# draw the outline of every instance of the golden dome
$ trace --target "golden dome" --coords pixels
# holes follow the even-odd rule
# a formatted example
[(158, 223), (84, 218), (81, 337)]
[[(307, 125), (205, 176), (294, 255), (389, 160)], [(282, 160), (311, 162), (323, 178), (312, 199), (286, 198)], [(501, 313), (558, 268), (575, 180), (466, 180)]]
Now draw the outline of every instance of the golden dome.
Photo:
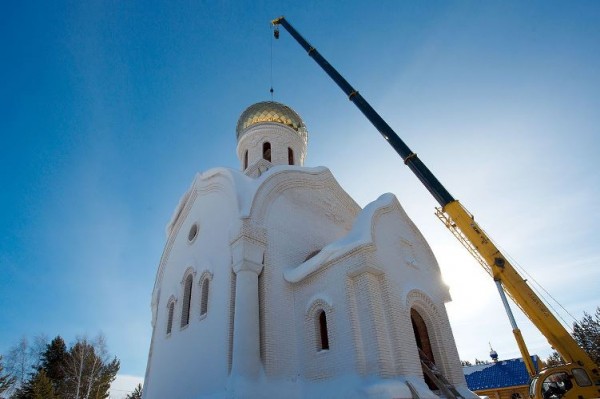
[(286, 105), (277, 102), (269, 101), (254, 104), (247, 108), (241, 115), (238, 121), (236, 132), (238, 141), (249, 127), (261, 123), (270, 122), (283, 124), (291, 128), (297, 132), (305, 144), (307, 141), (307, 130), (301, 118), (296, 112)]

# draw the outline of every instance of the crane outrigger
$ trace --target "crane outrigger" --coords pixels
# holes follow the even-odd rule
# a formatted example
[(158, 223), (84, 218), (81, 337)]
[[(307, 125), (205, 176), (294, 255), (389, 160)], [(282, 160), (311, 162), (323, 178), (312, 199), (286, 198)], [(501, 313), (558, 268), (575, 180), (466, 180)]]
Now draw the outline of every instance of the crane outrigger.
[[(503, 254), (475, 220), (474, 216), (457, 200), (453, 197), (419, 158), (356, 90), (331, 66), (327, 60), (296, 31), (283, 16), (273, 20), (275, 38), (279, 38), (278, 26), (282, 26), (335, 82), (401, 157), (405, 163), (432, 195), (440, 206), (435, 212), (438, 217), (494, 279), (513, 328), (513, 332), (527, 369), (532, 378), (529, 393), (530, 397), (536, 399), (584, 399), (600, 397), (600, 369), (575, 340)], [(515, 322), (506, 299), (507, 293), (565, 361), (564, 365), (544, 369), (538, 373), (535, 369), (520, 331)]]

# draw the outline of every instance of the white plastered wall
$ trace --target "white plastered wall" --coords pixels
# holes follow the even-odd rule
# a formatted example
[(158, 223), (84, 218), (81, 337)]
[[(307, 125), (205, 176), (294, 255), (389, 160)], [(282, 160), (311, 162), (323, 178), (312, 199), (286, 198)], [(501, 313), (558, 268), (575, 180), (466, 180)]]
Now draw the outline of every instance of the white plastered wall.
[[(230, 319), (228, 310), (231, 305), (231, 257), (229, 245), (229, 228), (237, 212), (237, 206), (227, 192), (226, 184), (217, 183), (209, 186), (193, 187), (192, 204), (187, 212), (183, 214), (171, 243), (167, 245), (168, 255), (164, 260), (159, 283), (159, 297), (156, 306), (156, 321), (154, 327), (144, 392), (144, 399), (160, 399), (168, 397), (190, 398), (222, 390), (227, 382), (229, 367), (229, 337)], [(181, 327), (183, 296), (182, 280), (187, 273), (193, 274), (189, 325)], [(201, 283), (207, 275), (210, 279), (207, 314), (201, 316)], [(166, 335), (167, 317), (167, 305), (169, 297), (174, 297), (176, 302), (171, 334)], [(188, 234), (194, 222), (199, 225), (198, 235), (191, 243), (188, 239)]]
[(252, 165), (259, 160), (263, 158), (263, 143), (269, 142), (271, 146), (271, 163), (275, 165), (288, 165), (288, 148), (293, 149), (294, 159), (294, 165), (303, 166), (306, 153), (306, 144), (300, 137), (296, 131), (289, 127), (279, 123), (269, 122), (265, 122), (259, 124), (253, 125), (245, 131), (238, 142), (237, 151), (238, 158), (240, 161), (240, 169), (244, 171), (244, 162), (245, 152), (248, 151), (248, 166)]
[(294, 288), (282, 278), (282, 273), (286, 270), (302, 263), (309, 254), (346, 234), (359, 208), (357, 204), (341, 189), (328, 170), (324, 169), (322, 173), (314, 174), (298, 171), (291, 171), (271, 182), (258, 193), (257, 205), (252, 214), (254, 223), (263, 225), (267, 234), (267, 245), (265, 255), (265, 266), (260, 277), (261, 343), (261, 354), (264, 364), (266, 375), (273, 378), (287, 378), (297, 375), (301, 368), (299, 347), (294, 344), (303, 341), (303, 326), (299, 326), (291, 311), (294, 307), (295, 299)]

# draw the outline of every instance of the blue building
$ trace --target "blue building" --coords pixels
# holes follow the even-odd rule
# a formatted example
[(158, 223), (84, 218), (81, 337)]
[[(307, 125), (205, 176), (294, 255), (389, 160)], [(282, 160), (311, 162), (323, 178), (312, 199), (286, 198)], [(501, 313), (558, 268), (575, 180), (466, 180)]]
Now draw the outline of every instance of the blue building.
[[(466, 366), (463, 369), (467, 383), (469, 389), (481, 396), (487, 396), (491, 399), (523, 399), (528, 398), (528, 391), (530, 378), (522, 358), (515, 358), (517, 359), (497, 360), (491, 363)], [(534, 355), (532, 359), (535, 367), (538, 372), (541, 367), (541, 362), (538, 356)]]

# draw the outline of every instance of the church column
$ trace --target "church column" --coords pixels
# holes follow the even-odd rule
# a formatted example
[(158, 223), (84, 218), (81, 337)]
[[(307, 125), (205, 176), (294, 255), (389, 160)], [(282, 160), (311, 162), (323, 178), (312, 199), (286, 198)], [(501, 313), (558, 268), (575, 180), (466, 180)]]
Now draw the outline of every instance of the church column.
[(250, 379), (257, 378), (261, 369), (260, 346), (258, 275), (262, 272), (263, 264), (264, 244), (255, 238), (248, 229), (242, 228), (241, 234), (232, 241), (233, 270), (236, 275), (236, 285), (235, 300), (233, 346), (232, 367), (232, 375)]

